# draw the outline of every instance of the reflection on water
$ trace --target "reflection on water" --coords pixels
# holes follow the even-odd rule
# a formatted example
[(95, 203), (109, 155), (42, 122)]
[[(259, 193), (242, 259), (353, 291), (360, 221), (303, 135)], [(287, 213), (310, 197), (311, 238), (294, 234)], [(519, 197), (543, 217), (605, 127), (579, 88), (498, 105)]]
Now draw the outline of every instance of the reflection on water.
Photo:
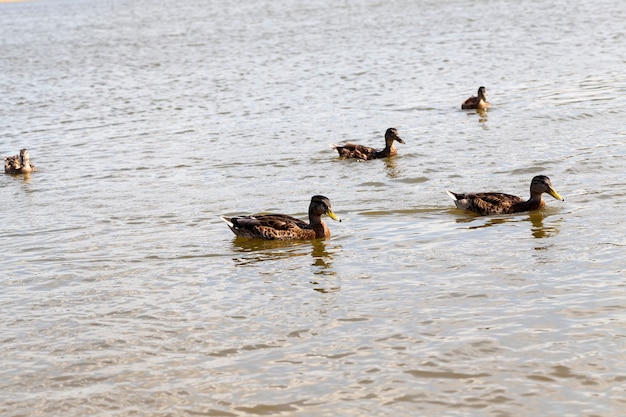
[(488, 127), (486, 124), (486, 123), (488, 120), (488, 110), (484, 109), (477, 109), (476, 112), (479, 116), (479, 120), (478, 118), (479, 123), (483, 124), (483, 128), (488, 129)]
[(335, 282), (337, 273), (333, 268), (333, 253), (341, 252), (341, 246), (333, 243), (327, 239), (317, 239), (309, 241), (273, 241), (257, 239), (251, 239), (238, 237), (233, 240), (232, 251), (242, 255), (232, 258), (236, 266), (248, 266), (255, 265), (269, 261), (286, 261), (295, 257), (312, 256), (312, 260), (310, 273), (315, 277), (309, 281), (313, 286), (313, 290), (323, 293), (329, 293), (338, 291), (342, 288)]
[(488, 120), (488, 114), (489, 110), (487, 109), (476, 109), (472, 110), (462, 110), (465, 111), (468, 117), (473, 117), (477, 115), (478, 117), (478, 122), (482, 124), (483, 128), (488, 129), (488, 126), (485, 124)]
[(16, 180), (20, 180), (27, 184), (30, 184), (31, 182), (31, 177), (32, 173), (28, 172), (30, 173), (16, 174), (8, 174), (7, 177), (12, 177), (16, 179)]
[(308, 243), (308, 241), (292, 240), (273, 240), (255, 239), (243, 237), (234, 237), (232, 243), (232, 250), (235, 252), (241, 252), (246, 253), (276, 249), (284, 249), (296, 247)]
[(397, 178), (401, 177), (402, 171), (402, 170), (398, 168), (398, 164), (395, 156), (391, 156), (384, 159), (385, 163), (385, 171), (388, 177), (391, 178)]
[(513, 220), (509, 217), (491, 217), (484, 223), (480, 225), (473, 226), (467, 227), (470, 229), (478, 229), (492, 226), (502, 224)]
[[(480, 229), (503, 224), (509, 222), (518, 222), (522, 221), (532, 223), (531, 232), (532, 237), (539, 239), (556, 236), (559, 232), (558, 224), (554, 224), (544, 225), (544, 220), (552, 215), (544, 210), (536, 210), (525, 213), (521, 213), (513, 215), (484, 216), (476, 215), (463, 211), (468, 217), (459, 217), (455, 219), (456, 223), (472, 223), (476, 221), (482, 221), (482, 223), (477, 225), (469, 225), (467, 229)], [(457, 209), (450, 209), (450, 212), (460, 211)]]
[[(314, 261), (312, 265), (316, 267), (314, 274), (319, 275), (334, 275), (337, 273), (332, 268), (332, 254), (328, 250), (328, 245), (330, 245), (330, 241), (321, 239), (316, 239), (311, 242), (312, 248), (311, 255)], [(340, 247), (335, 247), (334, 251), (340, 250)]]
[(331, 293), (341, 290), (341, 286), (337, 283), (338, 275), (336, 270), (333, 266), (333, 254), (342, 252), (342, 246), (328, 240), (316, 239), (311, 242), (312, 248), (311, 255), (313, 258), (313, 274), (315, 279), (309, 282), (314, 286), (314, 290), (321, 293)]
[(533, 237), (538, 239), (547, 238), (555, 236), (559, 233), (558, 224), (554, 223), (544, 227), (544, 219), (550, 216), (543, 211), (537, 210), (529, 213), (528, 219), (532, 224), (531, 232)]
[(237, 266), (245, 266), (258, 263), (292, 257), (303, 256), (304, 254), (300, 248), (304, 245), (308, 245), (309, 241), (290, 241), (272, 240), (252, 239), (241, 237), (237, 237), (233, 239), (232, 248), (232, 252), (242, 254), (232, 259)]
[[(256, 263), (310, 255), (313, 259), (313, 263), (311, 264), (314, 268), (313, 273), (317, 275), (334, 275), (335, 273), (332, 269), (332, 254), (328, 249), (332, 241), (325, 239), (320, 239), (297, 241), (288, 241), (253, 239), (237, 237), (233, 240), (232, 247), (233, 252), (241, 254), (241, 256), (234, 257), (233, 260), (237, 266), (248, 266)], [(341, 250), (340, 246), (334, 245), (332, 252)]]

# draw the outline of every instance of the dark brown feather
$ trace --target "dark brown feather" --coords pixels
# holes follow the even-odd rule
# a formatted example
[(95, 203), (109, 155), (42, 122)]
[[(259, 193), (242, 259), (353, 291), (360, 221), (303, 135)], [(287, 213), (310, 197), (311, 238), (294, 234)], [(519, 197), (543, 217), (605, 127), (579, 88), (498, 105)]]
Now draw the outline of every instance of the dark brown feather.
[(251, 238), (257, 238), (269, 240), (306, 240), (330, 236), (330, 232), (326, 224), (321, 220), (321, 216), (325, 214), (334, 219), (341, 221), (333, 214), (328, 198), (319, 195), (312, 197), (309, 209), (309, 223), (291, 216), (280, 214), (263, 214), (251, 216), (222, 217), (236, 236)]
[(481, 86), (478, 90), (477, 96), (472, 96), (464, 101), (462, 104), (462, 109), (486, 109), (491, 107), (491, 104), (487, 100), (486, 95), (486, 91), (485, 87)]
[(331, 148), (336, 149), (340, 157), (345, 158), (353, 158), (365, 160), (377, 159), (389, 157), (398, 154), (394, 142), (397, 141), (404, 144), (405, 143), (403, 139), (399, 137), (397, 129), (393, 128), (388, 128), (385, 134), (385, 139), (386, 147), (380, 150), (370, 147), (349, 142), (345, 143), (342, 145), (331, 145)]
[(544, 175), (538, 175), (532, 179), (530, 187), (530, 198), (526, 200), (514, 195), (496, 192), (464, 193), (455, 193), (448, 191), (448, 193), (453, 199), (457, 208), (468, 210), (481, 215), (502, 214), (509, 214), (540, 209), (544, 207), (545, 203), (542, 197), (542, 193), (547, 193), (560, 200), (564, 200), (554, 189), (549, 178)]
[(5, 173), (12, 174), (27, 174), (31, 172), (36, 170), (35, 166), (31, 163), (29, 157), (29, 153), (27, 149), (21, 149), (19, 155), (5, 157), (4, 161), (4, 165)]

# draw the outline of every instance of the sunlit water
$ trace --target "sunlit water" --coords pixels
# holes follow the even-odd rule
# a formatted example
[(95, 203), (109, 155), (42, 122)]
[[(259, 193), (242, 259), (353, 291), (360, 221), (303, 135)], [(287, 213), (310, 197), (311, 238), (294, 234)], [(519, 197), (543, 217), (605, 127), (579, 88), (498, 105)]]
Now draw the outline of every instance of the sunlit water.
[[(626, 409), (626, 179), (626, 3), (619, 1), (339, 1), (160, 1), (45, 0), (0, 4), (0, 151), (4, 157), (27, 147), (38, 170), (30, 176), (0, 176), (2, 291), (0, 297), (0, 414), (8, 416), (177, 415), (238, 416), (261, 415), (326, 416), (623, 416)], [(304, 218), (312, 194), (329, 196), (341, 224), (327, 220), (333, 236), (328, 240), (279, 244), (236, 239), (218, 215), (280, 212)], [(503, 191), (526, 196), (533, 175), (547, 174), (565, 202), (548, 197), (546, 210), (509, 216), (475, 217), (456, 209), (444, 191)], [(363, 162), (339, 160), (328, 145), (348, 139), (381, 148), (385, 129), (394, 126), (406, 141), (394, 159)], [(460, 110), (460, 103), (484, 84), (494, 107), (486, 114)]]

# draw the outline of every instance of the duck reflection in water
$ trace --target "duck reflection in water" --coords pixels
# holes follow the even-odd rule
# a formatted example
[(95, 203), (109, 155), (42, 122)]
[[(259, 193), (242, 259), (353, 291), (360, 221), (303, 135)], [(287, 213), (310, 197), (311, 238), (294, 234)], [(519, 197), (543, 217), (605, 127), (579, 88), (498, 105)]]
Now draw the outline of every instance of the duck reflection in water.
[(548, 217), (545, 212), (537, 211), (529, 212), (529, 220), (532, 225), (531, 232), (533, 237), (538, 239), (547, 238), (555, 236), (559, 233), (559, 230), (554, 223), (548, 226), (544, 226), (544, 219)]
[(311, 255), (314, 261), (312, 265), (319, 269), (314, 274), (329, 275), (335, 275), (335, 272), (331, 269), (332, 265), (332, 256), (327, 249), (327, 245), (329, 242), (321, 240), (311, 241), (312, 249)]
[(476, 112), (479, 116), (479, 120), (478, 118), (479, 123), (481, 123), (483, 128), (488, 130), (488, 126), (486, 124), (486, 123), (488, 120), (488, 113), (486, 110), (482, 109), (477, 109)]
[[(281, 261), (288, 262), (290, 258), (306, 256), (311, 256), (313, 260), (310, 265), (313, 276), (309, 281), (313, 286), (315, 291), (326, 293), (338, 291), (342, 288), (335, 283), (337, 273), (333, 268), (333, 254), (342, 247), (327, 240), (320, 239), (308, 241), (273, 241), (243, 238), (235, 238), (232, 244), (232, 251), (241, 255), (232, 258), (236, 265), (242, 267), (253, 266), (261, 262)], [(308, 275), (309, 271), (303, 274)]]
[(312, 265), (314, 268), (314, 278), (309, 282), (314, 286), (314, 290), (321, 293), (330, 293), (339, 291), (342, 288), (336, 283), (337, 274), (333, 267), (333, 258), (332, 253), (341, 249), (341, 247), (335, 244), (331, 251), (329, 252), (328, 247), (332, 242), (319, 240), (311, 242), (313, 248), (311, 254), (314, 261)]
[(399, 178), (401, 175), (402, 171), (398, 168), (397, 161), (395, 158), (387, 158), (384, 163), (385, 165), (385, 171), (388, 177), (393, 179), (395, 178)]
[(250, 265), (262, 262), (272, 261), (307, 255), (302, 251), (302, 247), (312, 243), (314, 241), (291, 241), (271, 240), (253, 239), (237, 237), (233, 241), (232, 246), (232, 251), (241, 255), (233, 259), (237, 265), (242, 266)]
[(256, 239), (238, 238), (233, 240), (233, 252), (241, 253), (244, 256), (233, 258), (238, 265), (246, 265), (260, 262), (284, 259), (308, 255), (306, 248), (311, 247), (310, 255), (313, 259), (312, 265), (320, 269), (315, 274), (333, 275), (336, 273), (331, 270), (332, 266), (332, 255), (328, 250), (329, 241), (319, 239), (308, 241), (272, 241)]
[[(479, 229), (498, 225), (510, 222), (530, 222), (532, 226), (530, 230), (532, 237), (539, 239), (548, 238), (556, 236), (560, 230), (554, 223), (550, 225), (544, 225), (544, 220), (551, 215), (545, 212), (547, 211), (533, 211), (525, 213), (523, 213), (528, 215), (523, 217), (517, 216), (497, 217), (487, 218), (480, 216), (473, 216), (465, 218), (458, 218), (454, 221), (458, 223), (468, 223), (485, 220), (484, 223), (477, 225), (470, 225), (467, 229)], [(536, 248), (540, 250), (544, 248)]]

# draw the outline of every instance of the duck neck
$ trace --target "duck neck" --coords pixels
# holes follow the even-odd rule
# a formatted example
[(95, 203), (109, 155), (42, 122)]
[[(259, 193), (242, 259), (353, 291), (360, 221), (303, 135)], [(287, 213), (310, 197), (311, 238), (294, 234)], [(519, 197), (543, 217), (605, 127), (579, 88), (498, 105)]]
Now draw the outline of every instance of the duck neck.
[(535, 210), (545, 206), (545, 203), (542, 197), (542, 193), (532, 193), (531, 191), (531, 195), (529, 199), (526, 203), (528, 206), (530, 210)]
[(309, 220), (311, 229), (313, 229), (317, 238), (328, 237), (330, 233), (329, 229), (325, 223), (321, 220), (321, 216), (309, 213)]
[(382, 154), (386, 156), (388, 156), (396, 153), (397, 151), (396, 146), (395, 148), (395, 143), (392, 141), (391, 143), (387, 143), (385, 148), (383, 149)]

